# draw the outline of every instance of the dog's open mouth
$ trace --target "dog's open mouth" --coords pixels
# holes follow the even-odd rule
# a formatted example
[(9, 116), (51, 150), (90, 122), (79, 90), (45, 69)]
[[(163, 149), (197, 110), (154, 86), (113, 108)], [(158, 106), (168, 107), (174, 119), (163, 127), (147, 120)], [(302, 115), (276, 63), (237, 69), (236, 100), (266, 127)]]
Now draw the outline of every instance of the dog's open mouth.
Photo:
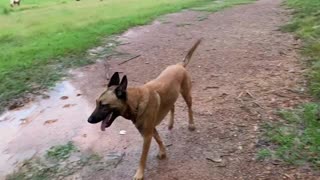
[(105, 119), (101, 122), (101, 130), (104, 131), (106, 130), (104, 129), (110, 127), (113, 122), (117, 117), (118, 116), (117, 113), (112, 112), (110, 113), (109, 113)]

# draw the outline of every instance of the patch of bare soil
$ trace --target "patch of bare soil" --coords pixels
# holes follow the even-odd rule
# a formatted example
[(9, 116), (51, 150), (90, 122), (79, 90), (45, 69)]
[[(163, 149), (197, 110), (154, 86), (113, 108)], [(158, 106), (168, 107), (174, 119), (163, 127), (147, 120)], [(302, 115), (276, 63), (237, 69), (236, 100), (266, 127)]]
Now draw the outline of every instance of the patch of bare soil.
[[(116, 70), (128, 75), (130, 85), (140, 85), (156, 77), (166, 66), (179, 62), (187, 50), (197, 38), (203, 37), (204, 41), (198, 48), (188, 69), (192, 76), (193, 82), (193, 107), (197, 129), (194, 133), (187, 130), (187, 111), (185, 103), (180, 98), (176, 105), (176, 122), (173, 131), (167, 130), (167, 119), (158, 127), (160, 134), (167, 145), (168, 159), (160, 161), (155, 158), (157, 147), (154, 141), (150, 152), (145, 179), (178, 179), (316, 179), (316, 174), (308, 168), (296, 168), (287, 166), (274, 162), (258, 162), (255, 157), (259, 135), (259, 125), (267, 121), (275, 121), (279, 118), (273, 113), (280, 108), (288, 108), (309, 100), (304, 91), (305, 81), (303, 77), (304, 70), (297, 54), (299, 43), (292, 35), (278, 31), (279, 27), (288, 21), (288, 12), (281, 7), (281, 0), (261, 0), (253, 4), (236, 7), (212, 14), (200, 12), (186, 11), (166, 16), (161, 22), (157, 21), (150, 25), (135, 28), (128, 31), (119, 38), (124, 45), (119, 46), (118, 51), (132, 54), (136, 58), (121, 64), (125, 59), (118, 58), (102, 62), (80, 69), (85, 76), (74, 77), (84, 95), (92, 101), (101, 93), (106, 82), (106, 71), (110, 74)], [(142, 147), (142, 140), (138, 132), (131, 128), (131, 123), (119, 118), (112, 128), (132, 129), (116, 143), (92, 146), (104, 151), (117, 150), (126, 154), (121, 164), (111, 171), (106, 172), (102, 171), (92, 174), (91, 179), (131, 179), (137, 167)], [(115, 135), (100, 135), (100, 143), (104, 143)]]

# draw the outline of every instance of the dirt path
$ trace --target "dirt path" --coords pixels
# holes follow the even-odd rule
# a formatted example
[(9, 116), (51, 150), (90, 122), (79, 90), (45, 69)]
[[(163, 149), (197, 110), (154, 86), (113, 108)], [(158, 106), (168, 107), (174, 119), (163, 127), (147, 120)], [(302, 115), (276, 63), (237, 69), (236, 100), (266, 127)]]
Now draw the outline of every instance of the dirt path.
[[(124, 72), (129, 77), (129, 85), (139, 85), (156, 77), (166, 66), (179, 62), (187, 50), (197, 38), (203, 37), (204, 39), (188, 68), (192, 76), (193, 82), (193, 89), (194, 115), (197, 128), (196, 132), (188, 132), (187, 127), (187, 112), (185, 103), (181, 99), (177, 102), (175, 128), (171, 131), (167, 130), (167, 119), (158, 129), (167, 147), (168, 159), (162, 161), (156, 160), (157, 147), (154, 141), (149, 156), (146, 174), (146, 179), (168, 180), (211, 179), (307, 179), (317, 179), (308, 168), (295, 169), (274, 163), (259, 162), (255, 160), (256, 147), (258, 143), (259, 125), (266, 121), (278, 120), (273, 111), (279, 108), (291, 107), (309, 99), (303, 95), (305, 82), (302, 77), (303, 69), (299, 62), (296, 50), (300, 45), (291, 35), (280, 32), (277, 28), (288, 21), (288, 14), (280, 5), (282, 0), (261, 0), (253, 4), (240, 6), (212, 14), (189, 11), (169, 15), (149, 25), (131, 29), (119, 38), (124, 43), (116, 50), (141, 56), (120, 66), (116, 58), (109, 61), (108, 65), (110, 72), (117, 71)], [(105, 75), (106, 70), (105, 61), (101, 61), (96, 64), (73, 71), (74, 76), (70, 82), (82, 92), (83, 97), (89, 100), (89, 105), (76, 105), (76, 109), (63, 111), (67, 118), (62, 114), (54, 129), (48, 127), (44, 133), (48, 135), (48, 139), (71, 139), (84, 149), (88, 149), (98, 152), (103, 155), (112, 152), (120, 152), (125, 154), (120, 164), (114, 169), (103, 170), (83, 176), (83, 179), (131, 179), (136, 169), (142, 146), (142, 139), (130, 122), (119, 118), (107, 132), (100, 132), (98, 127), (87, 124), (86, 119), (96, 97), (101, 93), (106, 82)], [(16, 136), (9, 144), (12, 148), (7, 148), (7, 152), (13, 154), (27, 147), (19, 144), (25, 138), (24, 133), (33, 132), (30, 128), (20, 132), (20, 136)], [(62, 104), (56, 104), (51, 107), (53, 115), (60, 110)], [(66, 138), (54, 135), (59, 134), (57, 126), (65, 133)], [(126, 135), (118, 135), (121, 129), (128, 131)], [(37, 147), (44, 146), (38, 143)]]

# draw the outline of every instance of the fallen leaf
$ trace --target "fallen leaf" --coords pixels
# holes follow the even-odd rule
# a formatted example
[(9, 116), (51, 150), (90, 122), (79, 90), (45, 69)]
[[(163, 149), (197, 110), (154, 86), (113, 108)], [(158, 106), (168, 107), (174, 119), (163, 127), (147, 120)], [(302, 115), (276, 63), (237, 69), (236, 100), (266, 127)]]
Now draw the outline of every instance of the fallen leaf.
[(82, 94), (83, 93), (79, 90), (78, 90), (74, 93), (76, 93), (76, 96), (81, 96)]
[(64, 108), (68, 108), (76, 105), (77, 104), (66, 104), (62, 107)]
[(44, 99), (49, 99), (51, 97), (49, 95), (45, 94), (43, 94), (42, 97)]
[(203, 90), (212, 89), (218, 89), (220, 87), (218, 86), (205, 86), (207, 87), (203, 88)]
[(9, 105), (8, 109), (11, 110), (13, 110), (24, 106), (25, 105), (21, 102), (14, 102), (13, 104)]
[(46, 125), (54, 123), (58, 121), (58, 119), (54, 119), (50, 120), (46, 120), (44, 123), (44, 125)]
[(60, 97), (61, 100), (65, 100), (69, 98), (68, 96), (64, 96)]
[(219, 163), (223, 162), (222, 161), (222, 159), (220, 158), (205, 158), (208, 160), (212, 162)]

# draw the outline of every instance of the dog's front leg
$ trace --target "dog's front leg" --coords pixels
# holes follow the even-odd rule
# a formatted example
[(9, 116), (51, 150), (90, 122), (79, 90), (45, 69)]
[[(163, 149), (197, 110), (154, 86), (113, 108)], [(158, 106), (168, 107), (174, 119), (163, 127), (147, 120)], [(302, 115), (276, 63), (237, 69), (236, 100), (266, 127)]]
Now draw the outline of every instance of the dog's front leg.
[(142, 180), (144, 175), (144, 171), (147, 159), (148, 153), (150, 146), (152, 138), (152, 133), (148, 134), (143, 136), (144, 143), (143, 141), (143, 149), (140, 161), (138, 171), (137, 169), (136, 173), (134, 177), (134, 180)]

